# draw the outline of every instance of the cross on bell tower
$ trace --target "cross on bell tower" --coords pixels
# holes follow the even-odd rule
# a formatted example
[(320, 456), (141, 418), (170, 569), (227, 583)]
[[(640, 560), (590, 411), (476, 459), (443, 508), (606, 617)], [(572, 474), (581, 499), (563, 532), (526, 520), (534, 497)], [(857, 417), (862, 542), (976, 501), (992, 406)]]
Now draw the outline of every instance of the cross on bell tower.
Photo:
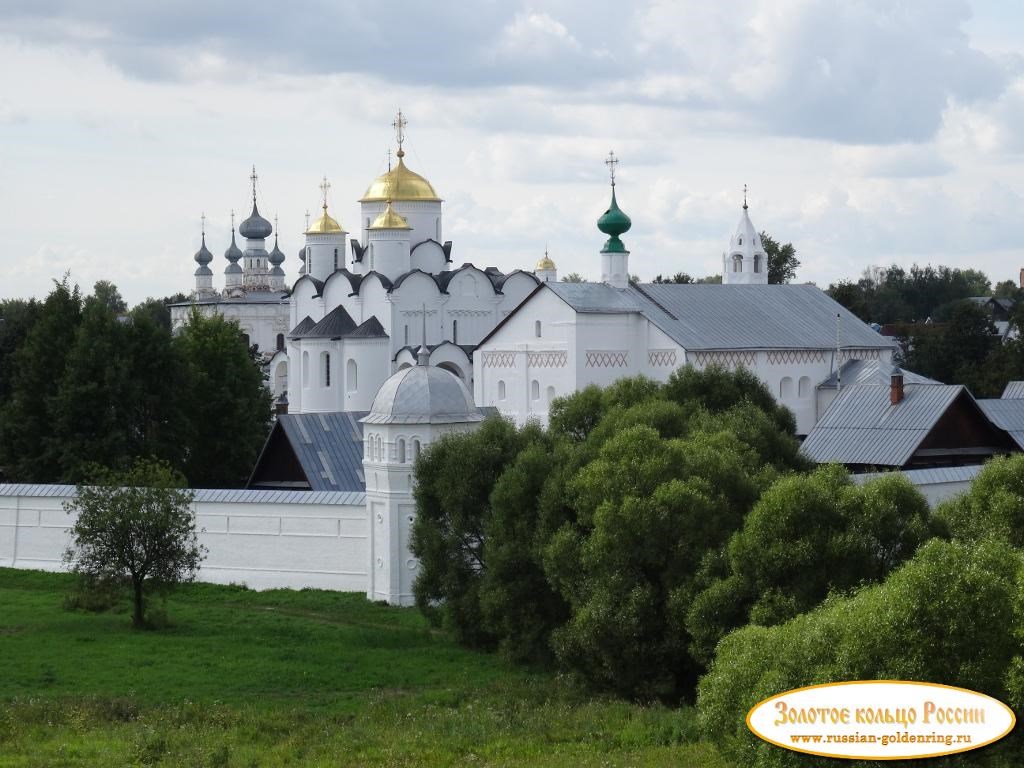
[(391, 126), (395, 129), (398, 147), (397, 156), (400, 158), (404, 157), (404, 151), (403, 146), (405, 138), (405, 129), (407, 122), (400, 108)]
[(326, 176), (324, 176), (320, 185), (319, 185), (322, 195), (322, 208), (326, 213), (327, 207), (327, 199), (328, 193), (331, 187), (330, 183), (328, 181)]
[(617, 166), (619, 164), (619, 160), (615, 156), (613, 151), (609, 151), (607, 159), (603, 162), (608, 166), (610, 175), (611, 185), (613, 188), (615, 185), (615, 178)]
[(748, 209), (747, 195), (748, 191), (748, 186), (744, 183), (743, 190), (743, 209), (746, 210)]
[(252, 185), (252, 195), (254, 208), (256, 204), (256, 183), (258, 178), (254, 164), (252, 167), (252, 172), (250, 178)]

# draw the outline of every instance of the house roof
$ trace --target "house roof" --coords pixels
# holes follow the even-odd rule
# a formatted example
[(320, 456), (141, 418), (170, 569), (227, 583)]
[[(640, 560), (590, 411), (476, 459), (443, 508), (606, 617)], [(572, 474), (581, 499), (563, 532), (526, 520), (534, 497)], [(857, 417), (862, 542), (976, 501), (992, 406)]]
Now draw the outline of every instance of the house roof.
[[(943, 483), (972, 482), (983, 468), (981, 464), (952, 467), (940, 467), (897, 471), (915, 486), (922, 486)], [(893, 472), (875, 472), (850, 475), (852, 482), (858, 485), (862, 485), (873, 480), (893, 474)]]
[(982, 410), (993, 424), (1009, 433), (1020, 448), (1024, 449), (1024, 399), (982, 399), (977, 401)]
[(942, 383), (905, 369), (877, 360), (868, 360), (854, 359), (846, 362), (840, 367), (839, 376), (834, 372), (826, 379), (819, 384), (819, 388), (834, 389), (839, 383), (843, 387), (868, 384), (883, 385), (889, 385), (891, 376), (895, 374), (903, 374), (904, 384), (928, 384), (937, 385)]
[(1024, 381), (1010, 381), (1007, 384), (1001, 396), (1002, 399), (1024, 399)]
[[(363, 505), (365, 501), (365, 491), (333, 491), (230, 489), (196, 489), (194, 500), (198, 502), (262, 504), (281, 504)], [(29, 497), (70, 497), (76, 495), (76, 486), (70, 485), (36, 484), (0, 484), (0, 497), (24, 496)]]
[(339, 305), (311, 328), (301, 335), (306, 338), (314, 337), (337, 338), (348, 334), (356, 329), (356, 323), (342, 305)]
[(363, 450), (362, 439), (362, 425), (358, 422), (367, 412), (331, 412), (327, 413), (280, 414), (255, 466), (252, 477), (256, 477), (272, 440), (278, 439), (277, 434), (283, 435), (299, 463), (311, 489), (315, 491), (365, 492), (365, 480), (362, 467)]
[(971, 397), (962, 385), (929, 385), (911, 384), (904, 387), (904, 398), (898, 405), (890, 404), (890, 387), (874, 385), (856, 385), (843, 389), (808, 435), (801, 447), (801, 453), (818, 463), (835, 462), (848, 464), (901, 466), (907, 462), (944, 413), (961, 394)]
[(345, 338), (388, 338), (388, 335), (376, 316), (372, 316), (352, 331), (347, 334)]

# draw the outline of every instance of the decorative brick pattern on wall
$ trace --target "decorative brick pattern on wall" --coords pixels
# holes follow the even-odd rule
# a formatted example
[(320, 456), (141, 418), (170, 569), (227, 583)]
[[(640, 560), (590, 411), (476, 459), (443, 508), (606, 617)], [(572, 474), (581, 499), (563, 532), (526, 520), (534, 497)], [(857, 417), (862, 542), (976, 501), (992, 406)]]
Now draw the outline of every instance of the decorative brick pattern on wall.
[(528, 353), (528, 363), (531, 368), (535, 367), (540, 368), (562, 368), (566, 366), (567, 362), (567, 352), (563, 351), (555, 351), (551, 352), (532, 352)]
[(629, 364), (628, 358), (629, 352), (625, 350), (616, 351), (612, 350), (588, 350), (585, 354), (585, 364), (587, 368), (626, 368)]

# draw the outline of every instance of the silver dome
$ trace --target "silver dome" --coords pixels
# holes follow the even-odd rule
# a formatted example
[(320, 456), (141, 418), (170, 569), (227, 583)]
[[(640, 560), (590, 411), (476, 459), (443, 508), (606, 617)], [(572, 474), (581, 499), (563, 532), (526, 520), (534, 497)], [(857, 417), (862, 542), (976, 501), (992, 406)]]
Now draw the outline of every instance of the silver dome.
[(243, 257), (243, 253), (238, 247), (235, 240), (235, 232), (232, 228), (232, 236), (231, 243), (224, 255), (227, 260), (233, 263), (238, 261)]
[(194, 259), (199, 265), (204, 266), (213, 261), (213, 254), (209, 251), (205, 242), (205, 232), (202, 237), (202, 244), (200, 250), (194, 255)]
[(401, 370), (385, 381), (376, 395), (370, 413), (361, 421), (373, 424), (437, 424), (475, 422), (480, 421), (484, 418), (475, 405), (471, 394), (463, 382), (453, 374), (438, 367), (421, 364)]
[(248, 239), (265, 239), (272, 233), (273, 229), (269, 221), (262, 217), (259, 213), (254, 199), (252, 214), (240, 224), (238, 232)]

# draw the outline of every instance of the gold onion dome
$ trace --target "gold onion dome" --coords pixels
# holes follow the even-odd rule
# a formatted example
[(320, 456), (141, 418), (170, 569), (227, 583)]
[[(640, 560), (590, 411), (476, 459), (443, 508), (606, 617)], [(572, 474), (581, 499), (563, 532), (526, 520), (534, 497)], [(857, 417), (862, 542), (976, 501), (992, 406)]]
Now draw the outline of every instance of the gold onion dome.
[(396, 212), (393, 208), (389, 199), (384, 210), (368, 228), (372, 230), (393, 229), (411, 229), (406, 219)]
[(545, 252), (545, 256), (536, 263), (535, 271), (549, 270), (553, 271), (556, 270), (556, 265), (548, 256)]
[(333, 234), (346, 232), (340, 224), (327, 213), (327, 206), (323, 205), (322, 214), (310, 226), (305, 233), (306, 235), (319, 234)]
[(413, 201), (442, 202), (440, 198), (428, 180), (404, 166), (404, 151), (398, 150), (398, 162), (396, 166), (377, 178), (369, 187), (359, 202)]

